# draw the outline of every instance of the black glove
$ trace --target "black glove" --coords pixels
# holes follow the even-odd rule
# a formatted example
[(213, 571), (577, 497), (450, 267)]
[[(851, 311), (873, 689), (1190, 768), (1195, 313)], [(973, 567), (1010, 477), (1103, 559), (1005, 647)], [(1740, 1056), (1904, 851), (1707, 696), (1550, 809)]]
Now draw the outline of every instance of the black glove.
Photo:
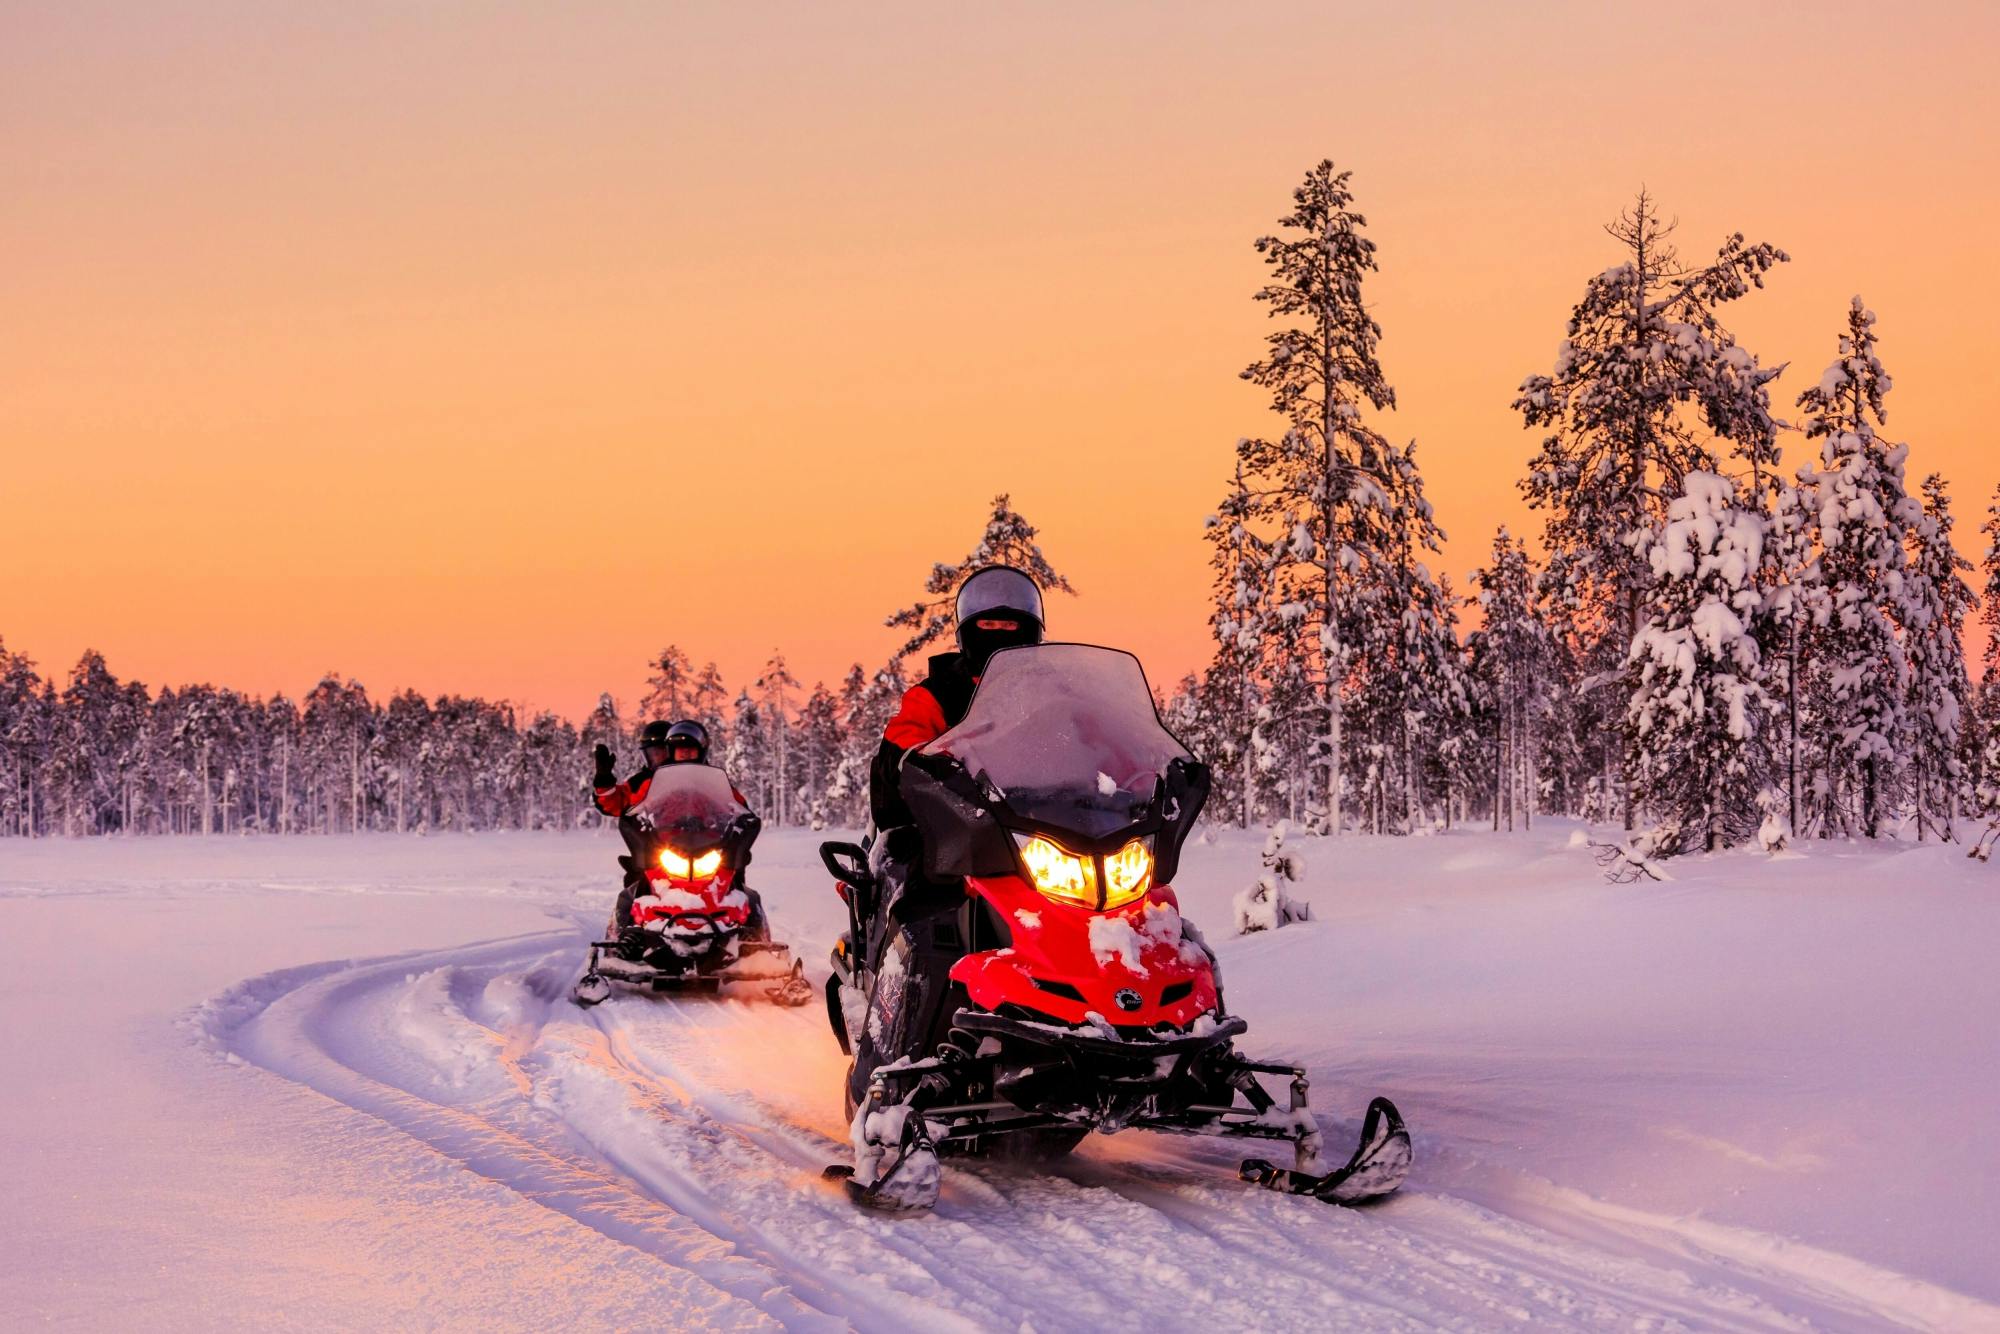
[(593, 787), (600, 789), (614, 786), (616, 780), (613, 769), (614, 759), (612, 752), (606, 745), (599, 743), (594, 747), (593, 756), (595, 767), (593, 777)]

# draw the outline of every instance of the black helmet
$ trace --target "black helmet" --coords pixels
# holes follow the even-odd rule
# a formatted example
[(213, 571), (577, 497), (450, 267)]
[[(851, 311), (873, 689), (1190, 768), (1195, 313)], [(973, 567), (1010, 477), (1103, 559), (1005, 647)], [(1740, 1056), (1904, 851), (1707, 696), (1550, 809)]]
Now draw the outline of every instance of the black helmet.
[(710, 744), (708, 732), (702, 724), (693, 720), (681, 720), (665, 731), (665, 742), (670, 748), (670, 753), (683, 748), (693, 748), (697, 753), (694, 762), (706, 763)]
[[(961, 585), (956, 598), (957, 636), (967, 670), (975, 676), (982, 672), (991, 655), (1002, 648), (1041, 643), (1045, 626), (1041, 592), (1032, 578), (1021, 570), (1007, 566), (989, 566), (972, 573)], [(1012, 620), (1017, 628), (999, 630), (983, 629), (976, 623), (982, 620)]]
[(641, 730), (639, 741), (642, 750), (669, 746), (670, 726), (665, 720), (654, 720), (646, 724)]

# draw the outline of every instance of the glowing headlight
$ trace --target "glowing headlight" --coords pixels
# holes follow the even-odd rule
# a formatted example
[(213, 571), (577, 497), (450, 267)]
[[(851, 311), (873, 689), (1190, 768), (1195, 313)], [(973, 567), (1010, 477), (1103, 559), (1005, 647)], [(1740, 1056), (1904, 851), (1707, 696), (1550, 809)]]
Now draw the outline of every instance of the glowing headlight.
[(1045, 837), (1038, 835), (1024, 837), (1017, 835), (1021, 861), (1039, 892), (1053, 899), (1094, 909), (1099, 907), (1094, 861), (1076, 856)]
[(672, 847), (662, 847), (658, 858), (661, 869), (670, 876), (678, 878), (687, 878), (692, 870), (689, 859)]
[(1149, 891), (1153, 862), (1151, 852), (1144, 839), (1133, 839), (1117, 852), (1104, 858), (1105, 904), (1106, 909), (1119, 907), (1143, 897)]
[(700, 855), (693, 859), (692, 867), (695, 877), (706, 879), (713, 877), (721, 866), (722, 854), (718, 848)]

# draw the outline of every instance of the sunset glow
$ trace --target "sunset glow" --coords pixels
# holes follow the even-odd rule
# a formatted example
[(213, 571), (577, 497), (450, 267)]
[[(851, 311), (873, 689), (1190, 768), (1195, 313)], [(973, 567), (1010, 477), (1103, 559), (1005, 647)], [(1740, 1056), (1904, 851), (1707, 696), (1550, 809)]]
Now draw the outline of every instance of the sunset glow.
[(883, 660), (896, 640), (880, 620), (975, 540), (992, 494), (1007, 490), (1082, 596), (1051, 603), (1052, 633), (1132, 647), (1158, 685), (1207, 659), (1203, 518), (1221, 494), (1235, 438), (1271, 428), (1262, 395), (1237, 380), (1266, 327), (1253, 239), (1273, 226), (1303, 169), (1325, 155), (1349, 169), (1383, 266), (1369, 288), (1399, 404), (1384, 431), (1416, 441), (1458, 590), (1501, 522), (1537, 532), (1514, 487), (1536, 442), (1508, 405), (1522, 377), (1548, 368), (1583, 280), (1619, 258), (1601, 228), (1645, 183), (1698, 259), (1734, 230), (1784, 246), (1793, 260), (1728, 316), (1746, 347), (1789, 370), (1773, 397), (1785, 413), (1831, 357), (1851, 294), (1879, 312), (1892, 434), (1911, 443), (1911, 474), (1950, 477), (1967, 554), (1999, 472), (1993, 236), (2000, 170), (1995, 11), (1985, 6), (1680, 9), (1646, 18), (1646, 58), (1618, 58), (1639, 20), (1614, 7), (1401, 6), (1359, 15), (1324, 7), (544, 7), (178, 4), (8, 7), (0, 49), (0, 362), (0, 637), (57, 676), (91, 646), (122, 676), (299, 694), (330, 669), (388, 688), (481, 693), (582, 715), (601, 688), (635, 699), (648, 655), (670, 641), (739, 682), (781, 648), (804, 683)]

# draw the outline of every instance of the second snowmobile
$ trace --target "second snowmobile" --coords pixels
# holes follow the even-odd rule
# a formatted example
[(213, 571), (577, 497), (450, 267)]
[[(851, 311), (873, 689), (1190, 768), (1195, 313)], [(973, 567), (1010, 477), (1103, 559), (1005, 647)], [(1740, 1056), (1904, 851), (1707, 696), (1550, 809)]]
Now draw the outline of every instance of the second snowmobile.
[(1081, 644), (1045, 644), (994, 653), (961, 723), (904, 758), (900, 785), (920, 835), (922, 865), (907, 866), (884, 845), (823, 844), (822, 855), (849, 907), (850, 931), (836, 946), (826, 997), (833, 1033), (852, 1060), (845, 1089), (855, 1161), (827, 1169), (860, 1205), (889, 1210), (925, 1210), (939, 1198), (941, 1156), (959, 1154), (1061, 1155), (1090, 1133), (1135, 1128), (1290, 1143), (1297, 1158), (1289, 1170), (1255, 1158), (1242, 1164), (1243, 1180), (1345, 1204), (1395, 1191), (1411, 1165), (1411, 1142), (1397, 1109), (1384, 1097), (1369, 1104), (1360, 1145), (1342, 1168), (1319, 1171), (1320, 1140), (1302, 1067), (1246, 1060), (1232, 1043), (1248, 1026), (1225, 1009), (1213, 958), (1170, 889), (1181, 849), (1207, 797), (1210, 774), (1161, 723), (1141, 667), (1131, 654)]
[(700, 762), (659, 767), (652, 775), (642, 798), (619, 816), (618, 826), (630, 851), (618, 860), (627, 880), (604, 939), (591, 944), (588, 966), (571, 993), (577, 1005), (592, 1006), (610, 997), (613, 982), (650, 991), (735, 990), (738, 983), (782, 1005), (805, 1005), (813, 992), (788, 947), (773, 940), (758, 897), (742, 882), (762, 820), (743, 805), (723, 771)]

